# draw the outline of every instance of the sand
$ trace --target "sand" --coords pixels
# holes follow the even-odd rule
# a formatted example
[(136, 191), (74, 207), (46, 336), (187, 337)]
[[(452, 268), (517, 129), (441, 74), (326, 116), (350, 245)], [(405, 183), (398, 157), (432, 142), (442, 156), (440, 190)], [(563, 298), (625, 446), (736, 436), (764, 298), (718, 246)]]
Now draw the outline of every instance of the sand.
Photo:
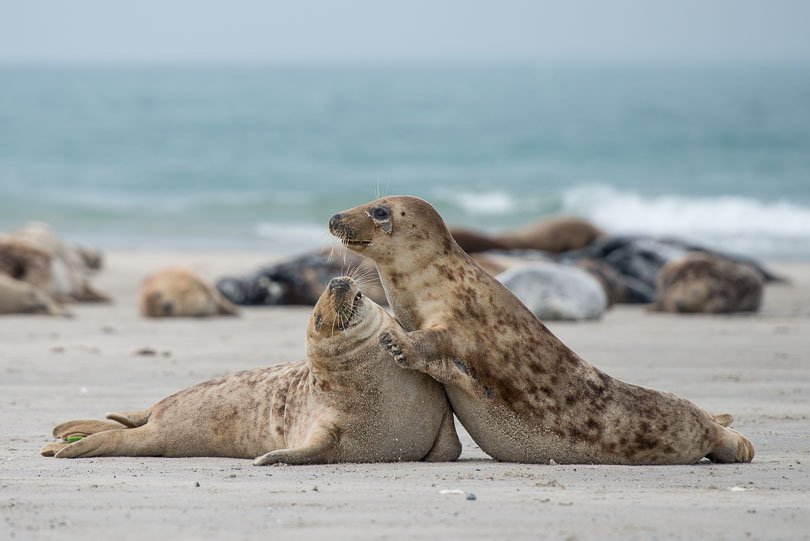
[(169, 264), (184, 263), (208, 277), (249, 269), (267, 260), (262, 254), (113, 252), (95, 283), (115, 297), (115, 304), (76, 306), (73, 320), (18, 315), (0, 318), (0, 420), (4, 436), (0, 461), (0, 539), (368, 539), (391, 538), (426, 539), (810, 539), (810, 263), (773, 264), (794, 283), (768, 287), (762, 312), (752, 316), (723, 317), (650, 314), (638, 307), (615, 307), (598, 323), (551, 323), (550, 328), (583, 357), (613, 375), (627, 381), (680, 394), (713, 412), (733, 413), (736, 427), (754, 442), (758, 453), (753, 464), (643, 467), (531, 465), (497, 463), (487, 458), (461, 428), (464, 451), (459, 462), (436, 464), (417, 463), (255, 467), (247, 460), (199, 458), (184, 459), (130, 458), (59, 460), (38, 456), (55, 423), (74, 418), (102, 416), (107, 411), (140, 409), (182, 388), (223, 373), (303, 357), (307, 308), (252, 308), (236, 319), (150, 321), (137, 315), (137, 285), (148, 272)]

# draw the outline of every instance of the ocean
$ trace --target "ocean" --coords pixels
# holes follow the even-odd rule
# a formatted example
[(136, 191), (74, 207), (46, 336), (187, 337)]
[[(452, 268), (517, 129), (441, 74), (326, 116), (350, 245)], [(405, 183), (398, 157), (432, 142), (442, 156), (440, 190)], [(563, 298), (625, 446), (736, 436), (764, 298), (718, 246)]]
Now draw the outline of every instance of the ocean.
[(325, 227), (331, 214), (384, 194), (414, 194), (432, 201), (449, 223), (496, 231), (555, 214), (574, 214), (589, 218), (609, 232), (672, 235), (750, 255), (779, 259), (810, 260), (810, 67), (568, 66), (152, 66), (103, 67), (0, 66), (0, 232), (32, 220), (47, 221), (68, 238), (109, 248), (252, 249), (293, 253), (330, 242)]

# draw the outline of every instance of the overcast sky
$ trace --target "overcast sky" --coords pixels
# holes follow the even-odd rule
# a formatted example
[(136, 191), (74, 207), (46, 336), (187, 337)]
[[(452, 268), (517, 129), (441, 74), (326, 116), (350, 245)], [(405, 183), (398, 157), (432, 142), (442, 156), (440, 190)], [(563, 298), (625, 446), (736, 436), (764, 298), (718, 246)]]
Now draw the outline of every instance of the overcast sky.
[(264, 63), (331, 62), (352, 63), (523, 61), (688, 61), (762, 63), (810, 63), (810, 0), (574, 0), (554, 2), (523, 0), (397, 0), (183, 0), (0, 0), (0, 62), (259, 62)]

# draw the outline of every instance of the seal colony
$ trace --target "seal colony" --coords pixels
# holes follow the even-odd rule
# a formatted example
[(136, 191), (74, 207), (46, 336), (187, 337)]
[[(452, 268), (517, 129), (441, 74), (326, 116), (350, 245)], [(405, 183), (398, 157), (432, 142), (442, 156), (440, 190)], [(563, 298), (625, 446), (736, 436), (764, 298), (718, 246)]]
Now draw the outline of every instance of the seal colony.
[(462, 451), (453, 423), (453, 416), (441, 385), (422, 373), (399, 369), (378, 342), (379, 333), (393, 332), (399, 325), (379, 306), (363, 295), (349, 276), (331, 280), (315, 308), (307, 329), (307, 360), (241, 372), (210, 380), (174, 394), (141, 412), (107, 414), (107, 420), (73, 420), (54, 427), (53, 435), (62, 440), (42, 447), (42, 455), (69, 458), (108, 456), (155, 456), (174, 457), (207, 456), (255, 458), (255, 465), (399, 461), (453, 461)]
[(706, 457), (715, 462), (751, 462), (755, 452), (750, 440), (728, 427), (732, 417), (725, 415), (714, 416), (681, 397), (625, 383), (605, 374), (579, 357), (547, 329), (512, 293), (482, 269), (455, 242), (437, 211), (428, 203), (412, 196), (385, 197), (332, 216), (329, 231), (353, 251), (375, 261), (390, 305), (403, 328), (393, 327), (380, 333), (380, 341), (400, 366), (428, 374), (443, 384), (455, 413), (481, 449), (500, 461), (531, 462), (630, 464), (689, 464)]

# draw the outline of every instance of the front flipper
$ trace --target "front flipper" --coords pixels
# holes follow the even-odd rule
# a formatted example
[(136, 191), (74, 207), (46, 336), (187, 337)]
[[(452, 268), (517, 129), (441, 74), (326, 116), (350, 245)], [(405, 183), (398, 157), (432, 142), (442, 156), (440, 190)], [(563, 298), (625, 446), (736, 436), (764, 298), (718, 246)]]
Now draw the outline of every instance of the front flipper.
[(379, 337), (379, 343), (392, 357), (400, 367), (425, 373), (441, 383), (464, 387), (474, 388), (474, 382), (470, 374), (469, 368), (463, 361), (442, 355), (446, 331), (442, 329), (421, 330), (407, 333), (399, 328), (381, 333)]
[(436, 440), (432, 448), (423, 459), (425, 462), (448, 462), (457, 460), (461, 453), (462, 447), (455, 428), (453, 411), (447, 407), (438, 432)]
[(325, 428), (320, 428), (315, 431), (301, 447), (275, 450), (258, 457), (254, 461), (255, 466), (262, 466), (280, 463), (294, 465), (317, 464), (335, 462), (335, 453), (338, 441), (333, 432)]

